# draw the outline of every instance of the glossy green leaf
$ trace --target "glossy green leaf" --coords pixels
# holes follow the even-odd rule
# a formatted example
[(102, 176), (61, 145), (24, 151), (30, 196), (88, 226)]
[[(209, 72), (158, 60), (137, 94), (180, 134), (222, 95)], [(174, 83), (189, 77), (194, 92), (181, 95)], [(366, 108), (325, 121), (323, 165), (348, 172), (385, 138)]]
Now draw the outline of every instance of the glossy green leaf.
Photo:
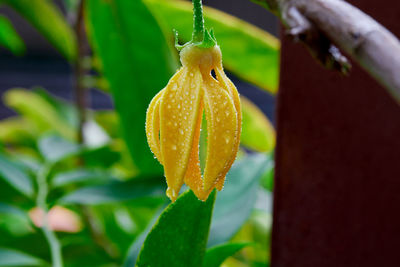
[(255, 204), (260, 180), (266, 169), (270, 158), (263, 154), (254, 154), (252, 155), (246, 156), (236, 162), (228, 174), (226, 179), (224, 188), (218, 195), (215, 205), (208, 246), (214, 246), (229, 241), (249, 217)]
[(74, 170), (66, 172), (58, 173), (53, 177), (52, 182), (52, 187), (60, 187), (72, 184), (93, 183), (103, 183), (110, 180), (115, 179), (108, 172), (96, 170), (78, 169), (79, 170)]
[(13, 26), (9, 20), (5, 17), (0, 15), (0, 45), (3, 46), (8, 49), (15, 55), (20, 56), (25, 53), (26, 49), (24, 42), (15, 30)]
[(226, 244), (219, 245), (208, 249), (205, 255), (203, 263), (203, 267), (218, 267), (229, 257), (233, 255), (245, 247), (251, 244), (249, 243), (224, 243)]
[(254, 104), (249, 100), (243, 96), (241, 97), (242, 109), (242, 124), (241, 145), (256, 151), (263, 152), (269, 152), (273, 150), (275, 145), (276, 135), (275, 130), (271, 123), (261, 110)]
[(9, 90), (3, 94), (4, 104), (15, 110), (28, 120), (33, 123), (37, 131), (44, 132), (51, 130), (56, 132), (66, 138), (72, 140), (76, 138), (76, 131), (74, 125), (67, 120), (65, 109), (57, 109), (53, 103), (49, 102), (49, 98), (45, 97), (40, 93), (19, 88)]
[(33, 184), (31, 179), (24, 168), (20, 165), (15, 163), (8, 159), (4, 155), (0, 155), (0, 178), (2, 178), (9, 184), (21, 193), (30, 198), (33, 197), (34, 191)]
[(140, 198), (149, 197), (163, 197), (165, 192), (165, 183), (161, 177), (140, 177), (124, 182), (113, 182), (102, 185), (96, 185), (84, 187), (70, 193), (63, 197), (59, 202), (66, 203), (85, 204), (90, 205), (94, 205), (124, 201)]
[(173, 56), (172, 49), (167, 43), (167, 39), (154, 17), (140, 0), (133, 1), (129, 0), (113, 0), (109, 1), (89, 0), (87, 4), (87, 17), (89, 33), (95, 51), (101, 62), (102, 70), (110, 85), (115, 107), (119, 115), (123, 134), (129, 150), (134, 162), (142, 173), (149, 174), (161, 174), (161, 167), (153, 157), (147, 144), (145, 133), (145, 116), (148, 105), (157, 92), (165, 86), (177, 67), (176, 60)]
[(163, 207), (157, 211), (146, 227), (143, 231), (134, 241), (129, 248), (126, 257), (122, 266), (122, 267), (126, 267), (135, 266), (136, 261), (138, 257), (144, 242), (145, 241), (147, 236), (150, 232), (158, 220), (159, 217), (165, 207)]
[[(204, 12), (206, 27), (215, 29), (214, 30), (217, 41), (221, 48), (223, 56), (224, 67), (231, 72), (242, 79), (250, 82), (272, 93), (276, 92), (278, 88), (279, 76), (279, 53), (280, 45), (279, 40), (268, 33), (242, 20), (212, 8), (204, 7)], [(192, 6), (190, 2), (182, 1), (146, 0), (150, 7), (169, 25), (170, 31), (175, 28), (184, 42), (189, 41), (192, 35)]]
[(38, 141), (38, 147), (41, 154), (45, 159), (46, 161), (51, 162), (56, 162), (73, 155), (77, 155), (81, 150), (79, 145), (66, 140), (56, 135), (49, 135), (45, 136)]
[(6, 248), (0, 248), (0, 265), (1, 267), (20, 266), (49, 266), (44, 261), (31, 255), (19, 251)]
[(180, 196), (175, 202), (170, 204), (161, 215), (154, 227), (145, 240), (136, 265), (139, 267), (150, 266), (154, 267), (163, 266), (185, 266), (198, 267), (202, 265), (204, 255), (207, 241), (215, 196), (216, 192), (214, 191), (205, 202), (199, 201), (192, 191), (188, 191)]
[(77, 47), (75, 35), (72, 29), (64, 18), (61, 12), (55, 4), (51, 1), (47, 1), (43, 0), (39, 1), (25, 0), (4, 0), (4, 2), (13, 8), (34, 26), (63, 56), (72, 61), (76, 58), (77, 51)]

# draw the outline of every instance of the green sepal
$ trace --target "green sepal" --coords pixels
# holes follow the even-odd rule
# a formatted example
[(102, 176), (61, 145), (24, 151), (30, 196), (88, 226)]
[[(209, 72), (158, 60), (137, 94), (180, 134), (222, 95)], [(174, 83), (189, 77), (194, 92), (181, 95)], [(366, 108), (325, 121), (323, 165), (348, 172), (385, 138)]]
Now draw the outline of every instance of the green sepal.
[(213, 29), (207, 30), (204, 31), (203, 40), (204, 41), (199, 42), (195, 42), (192, 40), (182, 45), (179, 44), (178, 36), (178, 32), (174, 29), (173, 32), (174, 32), (175, 40), (175, 46), (178, 51), (180, 51), (185, 47), (189, 45), (193, 45), (198, 47), (201, 48), (211, 48), (217, 45), (217, 42), (214, 33)]
[(175, 40), (175, 48), (179, 51), (180, 51), (189, 43), (182, 45), (179, 44), (178, 31), (174, 29), (173, 29)]
[(201, 48), (211, 48), (217, 45), (217, 42), (215, 38), (213, 30), (212, 29), (210, 30), (205, 30), (204, 33), (203, 41), (198, 45), (197, 46)]

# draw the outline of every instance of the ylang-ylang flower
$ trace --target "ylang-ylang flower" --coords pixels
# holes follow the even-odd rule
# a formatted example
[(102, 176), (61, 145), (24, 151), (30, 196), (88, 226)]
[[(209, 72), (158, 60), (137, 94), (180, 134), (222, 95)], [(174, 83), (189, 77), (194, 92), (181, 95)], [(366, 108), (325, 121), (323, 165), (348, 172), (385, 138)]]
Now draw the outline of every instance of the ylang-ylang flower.
[[(234, 85), (225, 74), (223, 70), (220, 47), (216, 45), (210, 48), (201, 48), (194, 45), (188, 45), (180, 52), (182, 66), (171, 79), (166, 87), (153, 98), (148, 109), (146, 128), (148, 142), (153, 153), (163, 166), (168, 186), (167, 195), (172, 201), (176, 200), (181, 187), (184, 182), (191, 188), (199, 199), (205, 200), (214, 188), (221, 190), (227, 173), (234, 161), (238, 150), (241, 130), (241, 106), (238, 93)], [(199, 147), (200, 131), (204, 109), (207, 122), (207, 146), (206, 161), (203, 176), (200, 168), (199, 159)], [(211, 75), (214, 70), (216, 78)]]
[[(201, 0), (193, 0), (194, 8), (194, 28), (192, 40), (183, 46), (176, 45), (180, 53), (182, 66), (169, 81), (166, 87), (157, 94), (150, 103), (147, 113), (146, 124), (146, 132), (149, 145), (156, 158), (164, 167), (164, 171), (168, 186), (167, 195), (172, 201), (176, 200), (183, 183), (190, 187), (200, 200), (206, 200), (214, 188), (222, 190), (226, 175), (235, 160), (240, 140), (242, 115), (239, 95), (234, 85), (225, 74), (223, 69), (221, 51), (215, 39), (213, 32), (205, 29), (203, 20)], [(200, 166), (199, 153), (199, 144), (203, 113), (204, 111), (207, 124), (207, 143), (205, 165), (203, 173)], [(215, 79), (211, 73), (215, 73)]]

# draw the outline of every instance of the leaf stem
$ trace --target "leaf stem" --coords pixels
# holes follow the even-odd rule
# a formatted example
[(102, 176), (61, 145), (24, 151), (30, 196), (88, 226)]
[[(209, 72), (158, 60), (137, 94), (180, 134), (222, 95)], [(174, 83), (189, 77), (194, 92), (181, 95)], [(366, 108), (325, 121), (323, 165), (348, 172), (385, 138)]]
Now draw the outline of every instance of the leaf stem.
[(61, 246), (55, 234), (49, 226), (48, 217), (48, 210), (46, 200), (48, 193), (48, 189), (47, 178), (53, 165), (49, 164), (45, 164), (39, 171), (37, 178), (38, 188), (38, 192), (36, 200), (36, 204), (38, 208), (42, 210), (44, 214), (41, 229), (49, 245), (51, 253), (52, 263), (52, 267), (63, 267), (63, 263), (61, 251)]
[(203, 41), (204, 33), (204, 22), (202, 4), (202, 0), (193, 0), (193, 7), (194, 17), (193, 32), (192, 41), (195, 42), (201, 42)]

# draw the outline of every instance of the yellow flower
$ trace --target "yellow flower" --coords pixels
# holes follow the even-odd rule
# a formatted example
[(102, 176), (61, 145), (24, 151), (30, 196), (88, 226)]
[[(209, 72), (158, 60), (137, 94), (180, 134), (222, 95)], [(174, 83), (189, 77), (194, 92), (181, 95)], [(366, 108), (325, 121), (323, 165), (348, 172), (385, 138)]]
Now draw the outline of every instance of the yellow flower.
[[(206, 200), (213, 189), (222, 189), (226, 175), (234, 161), (239, 147), (241, 128), (241, 106), (237, 90), (232, 82), (228, 78), (223, 71), (220, 47), (216, 46), (209, 48), (201, 48), (194, 45), (188, 45), (180, 52), (182, 66), (170, 80), (167, 86), (156, 95), (151, 102), (147, 111), (146, 126), (147, 139), (150, 147), (155, 156), (164, 167), (165, 176), (168, 184), (167, 195), (174, 202), (184, 182), (189, 186), (200, 200)], [(202, 175), (199, 162), (199, 141), (203, 110), (205, 110), (207, 125), (207, 149), (204, 175)], [(214, 70), (216, 78), (211, 75)]]

